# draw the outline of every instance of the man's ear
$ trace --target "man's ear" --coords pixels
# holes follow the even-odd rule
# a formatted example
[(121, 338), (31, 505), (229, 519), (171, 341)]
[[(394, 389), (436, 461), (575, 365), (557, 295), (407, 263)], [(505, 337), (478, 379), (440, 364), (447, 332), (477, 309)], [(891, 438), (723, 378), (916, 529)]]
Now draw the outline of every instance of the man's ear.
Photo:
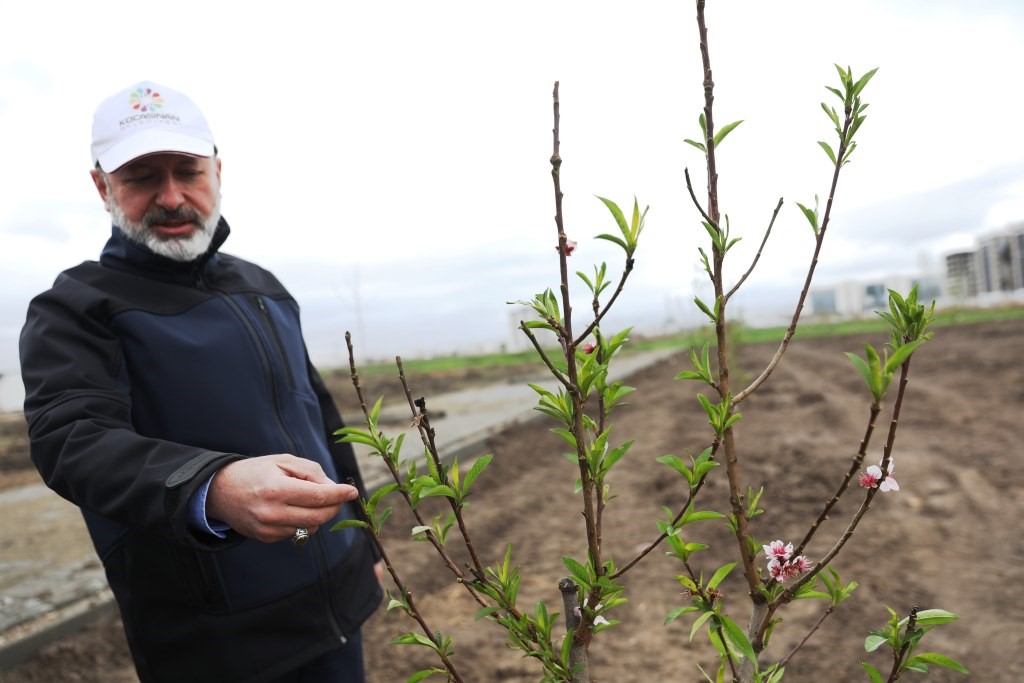
[(95, 186), (103, 201), (105, 209), (109, 212), (110, 208), (109, 197), (109, 187), (103, 173), (96, 169), (92, 169), (90, 173)]

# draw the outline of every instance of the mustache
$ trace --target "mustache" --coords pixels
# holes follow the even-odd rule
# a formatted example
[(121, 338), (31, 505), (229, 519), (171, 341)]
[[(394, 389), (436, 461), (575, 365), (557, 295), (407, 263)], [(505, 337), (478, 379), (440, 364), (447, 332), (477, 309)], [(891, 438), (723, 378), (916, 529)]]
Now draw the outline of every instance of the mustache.
[(191, 222), (201, 226), (205, 219), (197, 210), (189, 207), (182, 206), (172, 210), (170, 210), (160, 207), (154, 207), (145, 213), (143, 217), (143, 223), (148, 226), (157, 223)]

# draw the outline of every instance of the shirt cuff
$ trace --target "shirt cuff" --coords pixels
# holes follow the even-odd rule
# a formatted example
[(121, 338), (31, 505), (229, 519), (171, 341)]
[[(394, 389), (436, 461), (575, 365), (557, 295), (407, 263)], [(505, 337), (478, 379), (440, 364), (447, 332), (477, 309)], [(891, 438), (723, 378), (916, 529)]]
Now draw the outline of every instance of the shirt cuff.
[(207, 533), (220, 538), (227, 538), (226, 532), (231, 529), (230, 525), (220, 521), (208, 518), (206, 514), (206, 499), (214, 474), (198, 489), (194, 492), (189, 501), (188, 512), (189, 525), (198, 531)]

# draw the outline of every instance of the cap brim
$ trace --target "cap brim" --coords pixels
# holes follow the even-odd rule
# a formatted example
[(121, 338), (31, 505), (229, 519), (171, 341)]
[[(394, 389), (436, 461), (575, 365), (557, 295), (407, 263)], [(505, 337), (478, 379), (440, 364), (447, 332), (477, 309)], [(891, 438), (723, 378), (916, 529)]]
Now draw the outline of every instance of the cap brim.
[(135, 159), (144, 156), (157, 153), (176, 153), (204, 157), (214, 156), (214, 145), (212, 141), (186, 134), (163, 130), (141, 130), (134, 135), (99, 154), (97, 160), (104, 172), (113, 172)]

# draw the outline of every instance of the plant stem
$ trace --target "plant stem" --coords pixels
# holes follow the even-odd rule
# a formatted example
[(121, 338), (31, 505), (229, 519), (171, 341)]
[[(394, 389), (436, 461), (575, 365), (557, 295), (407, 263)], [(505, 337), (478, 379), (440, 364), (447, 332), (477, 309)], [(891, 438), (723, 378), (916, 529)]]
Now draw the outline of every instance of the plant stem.
[[(601, 546), (597, 523), (595, 484), (588, 462), (583, 422), (585, 398), (580, 390), (576, 358), (576, 349), (572, 325), (572, 309), (570, 300), (566, 242), (562, 203), (563, 195), (560, 188), (560, 169), (561, 165), (559, 132), (560, 122), (559, 84), (556, 80), (553, 91), (553, 148), (551, 160), (556, 212), (555, 219), (558, 233), (560, 276), (563, 315), (562, 328), (559, 333), (567, 364), (568, 389), (573, 405), (571, 432), (576, 442), (578, 467), (581, 476), (585, 523), (589, 558), (598, 577), (602, 572)], [(584, 619), (574, 635), (586, 652), (592, 636), (592, 629), (588, 619)], [(596, 604), (601, 592), (595, 588), (590, 595), (591, 604)]]
[(566, 577), (560, 580), (558, 585), (562, 598), (567, 630), (574, 634), (569, 656), (569, 667), (572, 683), (589, 683), (588, 657), (586, 645), (580, 638), (576, 637), (583, 623), (582, 618), (576, 615), (577, 609), (582, 616), (583, 610), (579, 600), (579, 591), (577, 586), (571, 578)]

